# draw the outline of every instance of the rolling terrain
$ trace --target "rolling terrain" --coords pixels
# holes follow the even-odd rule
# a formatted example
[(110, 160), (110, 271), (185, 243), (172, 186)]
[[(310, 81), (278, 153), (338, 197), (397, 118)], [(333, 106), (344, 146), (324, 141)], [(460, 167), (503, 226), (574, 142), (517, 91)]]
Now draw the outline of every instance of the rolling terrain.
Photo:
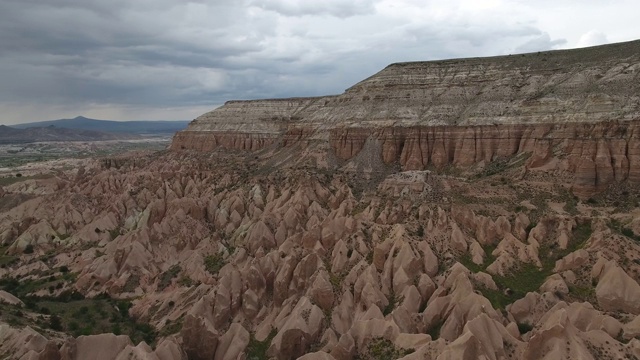
[(138, 135), (123, 133), (118, 134), (98, 131), (61, 128), (53, 126), (43, 127), (38, 127), (22, 129), (0, 125), (0, 145), (13, 144), (22, 144), (40, 142), (98, 141), (117, 140), (126, 140), (141, 139)]
[(12, 127), (20, 129), (49, 127), (53, 126), (59, 128), (105, 132), (114, 133), (122, 133), (142, 135), (154, 135), (173, 134), (178, 131), (182, 130), (188, 125), (189, 121), (121, 121), (99, 120), (79, 116), (72, 119), (63, 119), (28, 123), (12, 125)]

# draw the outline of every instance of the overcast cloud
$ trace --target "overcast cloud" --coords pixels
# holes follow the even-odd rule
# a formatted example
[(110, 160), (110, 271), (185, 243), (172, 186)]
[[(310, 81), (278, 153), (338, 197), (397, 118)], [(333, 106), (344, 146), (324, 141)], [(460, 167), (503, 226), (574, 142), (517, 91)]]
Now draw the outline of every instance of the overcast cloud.
[(638, 0), (537, 0), (351, 0), (211, 0), (1, 0), (0, 8), (0, 125), (81, 115), (106, 119), (191, 119), (231, 99), (241, 99), (336, 94), (393, 62), (494, 55), (594, 45), (640, 38), (640, 27), (636, 18), (640, 11)]

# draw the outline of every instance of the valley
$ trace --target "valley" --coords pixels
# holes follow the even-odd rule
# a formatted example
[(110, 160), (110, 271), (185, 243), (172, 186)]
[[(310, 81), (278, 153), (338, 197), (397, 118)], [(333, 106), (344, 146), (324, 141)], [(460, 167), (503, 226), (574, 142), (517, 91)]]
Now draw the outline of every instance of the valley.
[(640, 81), (640, 41), (591, 48), (476, 59), (394, 64), (338, 95), (326, 97), (232, 101), (194, 120), (169, 142), (68, 143), (51, 148), (49, 143), (4, 148), (5, 179), (0, 192), (0, 356), (13, 359), (292, 359), (315, 360), (394, 359), (632, 359), (640, 357)]

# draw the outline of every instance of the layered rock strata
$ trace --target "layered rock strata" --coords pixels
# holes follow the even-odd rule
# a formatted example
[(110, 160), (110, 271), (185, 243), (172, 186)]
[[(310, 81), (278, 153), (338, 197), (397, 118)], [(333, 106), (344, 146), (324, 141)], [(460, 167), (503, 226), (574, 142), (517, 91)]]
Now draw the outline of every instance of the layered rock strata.
[(561, 166), (575, 174), (574, 192), (583, 197), (601, 190), (612, 182), (628, 180), (636, 185), (640, 179), (638, 167), (638, 124), (640, 120), (640, 40), (583, 49), (544, 52), (496, 57), (393, 64), (336, 96), (245, 101), (233, 101), (194, 120), (188, 128), (175, 136), (171, 149), (209, 151), (219, 148), (255, 151), (266, 148), (276, 149), (297, 144), (319, 143), (339, 159), (348, 160), (356, 156), (369, 140), (381, 143), (380, 156), (385, 163), (399, 162), (405, 170), (443, 167), (447, 165), (467, 166), (524, 153), (534, 155), (528, 165), (535, 168), (548, 164), (551, 160), (568, 158)]

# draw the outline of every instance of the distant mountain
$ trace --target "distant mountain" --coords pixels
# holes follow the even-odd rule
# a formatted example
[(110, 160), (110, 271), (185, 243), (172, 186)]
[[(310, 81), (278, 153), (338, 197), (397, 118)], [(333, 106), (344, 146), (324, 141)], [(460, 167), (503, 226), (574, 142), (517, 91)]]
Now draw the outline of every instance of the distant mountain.
[(190, 121), (121, 121), (99, 120), (79, 116), (72, 119), (63, 119), (12, 125), (13, 128), (22, 129), (53, 126), (61, 128), (96, 131), (116, 133), (124, 133), (146, 135), (172, 134), (178, 131), (185, 129)]
[(112, 133), (100, 131), (74, 129), (70, 129), (53, 126), (41, 127), (36, 127), (24, 129), (19, 129), (3, 125), (0, 125), (0, 144), (13, 144), (39, 142), (54, 141), (93, 141), (116, 140), (128, 140), (139, 139), (140, 135), (135, 134), (117, 133)]

